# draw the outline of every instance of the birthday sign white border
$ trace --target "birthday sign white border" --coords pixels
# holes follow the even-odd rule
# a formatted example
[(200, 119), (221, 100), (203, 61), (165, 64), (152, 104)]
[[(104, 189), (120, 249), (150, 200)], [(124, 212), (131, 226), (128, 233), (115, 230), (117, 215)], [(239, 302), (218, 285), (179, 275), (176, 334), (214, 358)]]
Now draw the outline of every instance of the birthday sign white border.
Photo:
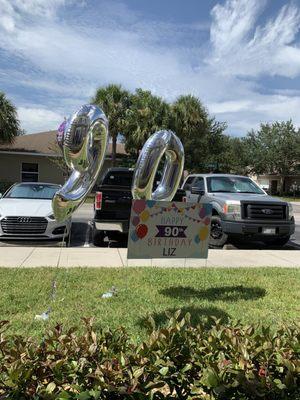
[[(211, 204), (203, 203), (171, 202), (148, 200), (133, 200), (131, 210), (128, 243), (127, 259), (162, 259), (166, 258), (181, 259), (192, 258), (207, 259), (208, 255), (208, 244), (210, 233), (210, 228), (212, 208)], [(179, 228), (181, 237), (168, 236), (166, 241), (163, 232), (166, 226)], [(180, 245), (180, 250), (176, 247)], [(168, 229), (167, 234), (171, 231)]]

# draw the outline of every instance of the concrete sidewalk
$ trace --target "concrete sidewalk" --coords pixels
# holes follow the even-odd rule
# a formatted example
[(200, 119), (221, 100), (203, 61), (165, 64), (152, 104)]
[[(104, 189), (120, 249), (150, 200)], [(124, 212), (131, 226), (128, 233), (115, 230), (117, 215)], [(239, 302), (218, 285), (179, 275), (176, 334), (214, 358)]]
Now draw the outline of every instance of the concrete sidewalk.
[(300, 251), (290, 250), (209, 250), (208, 260), (196, 259), (155, 259), (127, 260), (127, 249), (123, 248), (57, 248), (27, 247), (7, 247), (5, 248), (0, 248), (0, 267), (16, 267), (20, 268), (31, 267), (113, 267), (140, 266), (175, 267), (267, 267), (275, 266), (282, 267), (300, 267)]

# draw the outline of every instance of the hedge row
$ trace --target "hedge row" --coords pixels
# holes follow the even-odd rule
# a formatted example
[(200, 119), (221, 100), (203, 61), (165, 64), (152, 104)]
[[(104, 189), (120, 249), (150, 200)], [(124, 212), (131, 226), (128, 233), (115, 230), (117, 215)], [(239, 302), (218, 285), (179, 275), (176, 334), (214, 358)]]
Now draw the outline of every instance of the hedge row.
[(124, 329), (93, 331), (92, 319), (84, 319), (85, 329), (84, 334), (78, 335), (74, 329), (64, 332), (60, 324), (47, 333), (40, 343), (36, 339), (17, 336), (5, 336), (6, 321), (1, 322), (0, 353), (0, 399), (140, 399), (233, 399), (237, 400), (256, 399), (300, 399), (300, 325), (286, 326), (274, 332), (269, 327), (255, 326), (243, 326), (239, 323), (226, 326), (215, 319), (210, 328), (202, 324), (195, 328), (191, 326), (188, 313), (183, 319), (178, 311), (175, 315), (168, 315), (169, 323), (166, 328), (156, 329), (153, 320), (149, 320), (149, 338), (140, 345), (132, 343)]

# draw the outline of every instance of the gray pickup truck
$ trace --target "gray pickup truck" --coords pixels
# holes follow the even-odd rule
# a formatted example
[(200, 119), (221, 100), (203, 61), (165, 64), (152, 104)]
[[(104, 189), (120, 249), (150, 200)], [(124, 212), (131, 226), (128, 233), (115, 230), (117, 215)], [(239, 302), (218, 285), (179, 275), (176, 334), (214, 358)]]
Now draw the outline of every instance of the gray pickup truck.
[(227, 174), (195, 174), (187, 176), (181, 188), (186, 191), (187, 201), (208, 203), (212, 204), (213, 210), (211, 228), (210, 245), (214, 247), (220, 247), (224, 245), (229, 237), (243, 237), (249, 240), (261, 241), (268, 245), (275, 245), (282, 246), (287, 243), (290, 237), (295, 232), (295, 223), (291, 204), (270, 196), (263, 190), (251, 179), (247, 177)]

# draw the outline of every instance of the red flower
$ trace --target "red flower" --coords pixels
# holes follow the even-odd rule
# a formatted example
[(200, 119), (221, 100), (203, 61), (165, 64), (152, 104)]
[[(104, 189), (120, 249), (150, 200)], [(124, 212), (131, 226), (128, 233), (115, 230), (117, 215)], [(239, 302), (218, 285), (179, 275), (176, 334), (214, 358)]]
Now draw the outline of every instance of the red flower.
[(265, 369), (261, 367), (259, 370), (258, 375), (261, 377), (265, 377), (266, 375), (266, 370)]
[(223, 361), (223, 365), (226, 366), (230, 364), (231, 362), (231, 361), (224, 359)]

